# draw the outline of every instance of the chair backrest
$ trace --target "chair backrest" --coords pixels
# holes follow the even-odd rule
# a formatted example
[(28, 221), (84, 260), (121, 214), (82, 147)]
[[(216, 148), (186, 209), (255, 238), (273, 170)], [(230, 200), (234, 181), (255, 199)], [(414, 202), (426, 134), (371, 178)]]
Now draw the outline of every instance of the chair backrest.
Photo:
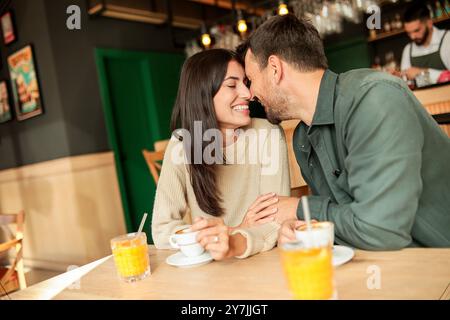
[[(156, 185), (159, 180), (159, 175), (162, 167), (160, 162), (163, 160), (165, 151), (170, 140), (159, 141), (155, 142), (154, 146), (156, 151), (151, 151), (144, 149), (142, 152)], [(189, 209), (184, 216), (183, 221), (187, 224), (192, 224), (192, 219), (191, 214)]]
[(171, 139), (156, 141), (154, 144), (155, 151), (151, 151), (144, 149), (142, 152), (148, 166), (151, 174), (156, 184), (158, 183), (160, 171), (161, 171), (161, 162), (164, 157), (164, 153)]
[[(4, 288), (8, 292), (13, 290), (26, 288), (26, 284), (23, 260), (23, 237), (25, 213), (22, 211), (15, 214), (0, 214), (0, 226), (11, 234), (10, 240), (0, 243), (0, 253), (4, 253), (14, 249), (15, 253), (15, 256), (9, 268), (2, 268), (5, 272), (0, 272), (0, 281), (2, 289), (0, 293), (1, 294)], [(13, 224), (17, 225), (16, 226), (15, 234), (8, 228)], [(18, 288), (16, 288), (15, 281), (16, 283), (18, 279)]]
[(154, 147), (155, 151), (165, 151), (166, 148), (170, 141), (170, 139), (168, 139), (166, 140), (157, 141), (154, 143)]
[(294, 189), (306, 186), (306, 183), (303, 178), (295, 156), (295, 153), (293, 147), (293, 135), (296, 128), (299, 122), (298, 120), (289, 120), (287, 121), (283, 121), (281, 124), (285, 134), (288, 152), (289, 168), (290, 171), (291, 189)]
[(161, 170), (161, 163), (159, 163), (163, 160), (164, 156), (164, 151), (151, 151), (144, 149), (142, 152), (145, 160), (149, 168), (151, 174), (154, 180), (155, 184), (157, 184), (159, 179), (159, 175)]

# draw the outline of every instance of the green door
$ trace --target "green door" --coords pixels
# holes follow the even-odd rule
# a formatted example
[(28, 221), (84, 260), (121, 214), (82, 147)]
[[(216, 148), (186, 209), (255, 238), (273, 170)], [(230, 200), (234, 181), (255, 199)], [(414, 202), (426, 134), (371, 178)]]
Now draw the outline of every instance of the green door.
[(158, 140), (168, 139), (170, 135), (169, 125), (172, 108), (176, 95), (181, 67), (184, 60), (184, 55), (180, 54), (145, 52), (137, 52), (103, 49), (96, 49), (96, 61), (99, 75), (101, 92), (109, 139), (114, 152), (119, 183), (126, 224), (128, 232), (136, 231), (144, 212), (150, 213), (145, 228), (149, 241), (153, 243), (150, 231), (151, 216), (156, 187), (142, 154), (142, 149), (153, 150), (153, 143)]

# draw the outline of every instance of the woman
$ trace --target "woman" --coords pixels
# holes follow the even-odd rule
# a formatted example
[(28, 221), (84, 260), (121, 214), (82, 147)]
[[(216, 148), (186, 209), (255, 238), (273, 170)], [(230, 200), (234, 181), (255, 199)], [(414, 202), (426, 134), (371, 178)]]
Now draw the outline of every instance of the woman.
[(213, 49), (196, 54), (186, 61), (181, 72), (180, 83), (172, 117), (172, 130), (179, 128), (174, 134), (166, 150), (157, 190), (153, 213), (152, 232), (154, 243), (160, 249), (170, 248), (168, 240), (170, 235), (187, 226), (183, 219), (189, 211), (195, 223), (190, 229), (200, 230), (197, 239), (216, 260), (232, 257), (244, 258), (256, 253), (271, 249), (276, 243), (279, 226), (275, 219), (277, 195), (288, 196), (290, 192), (290, 184), (286, 143), (283, 132), (279, 126), (272, 125), (266, 120), (250, 118), (248, 106), (251, 96), (243, 68), (232, 51), (220, 49)]

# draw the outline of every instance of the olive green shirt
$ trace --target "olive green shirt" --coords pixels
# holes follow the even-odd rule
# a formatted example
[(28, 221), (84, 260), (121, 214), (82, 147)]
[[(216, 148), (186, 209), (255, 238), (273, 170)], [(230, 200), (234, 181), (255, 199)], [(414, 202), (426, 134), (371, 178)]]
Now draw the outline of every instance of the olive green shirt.
[[(312, 190), (309, 203), (312, 218), (321, 221), (330, 221), (335, 224), (335, 243), (371, 250), (393, 250), (409, 246), (450, 247), (450, 140), (408, 88), (401, 80), (387, 74), (367, 69), (360, 69), (338, 75), (327, 69), (322, 79), (316, 109), (310, 128), (301, 121), (294, 134), (293, 148), (304, 178)], [(297, 212), (298, 219), (303, 219), (303, 210), (300, 202)]]

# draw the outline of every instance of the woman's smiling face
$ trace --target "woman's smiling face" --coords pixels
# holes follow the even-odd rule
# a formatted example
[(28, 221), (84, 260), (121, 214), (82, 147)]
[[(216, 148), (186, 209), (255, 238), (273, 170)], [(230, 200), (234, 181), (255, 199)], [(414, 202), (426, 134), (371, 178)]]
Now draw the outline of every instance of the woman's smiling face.
[(247, 81), (243, 67), (236, 61), (233, 60), (229, 62), (226, 75), (219, 90), (213, 99), (216, 116), (219, 127), (220, 130), (233, 129), (233, 130), (250, 124), (251, 119), (250, 118), (249, 103), (251, 96), (250, 92), (247, 86)]

